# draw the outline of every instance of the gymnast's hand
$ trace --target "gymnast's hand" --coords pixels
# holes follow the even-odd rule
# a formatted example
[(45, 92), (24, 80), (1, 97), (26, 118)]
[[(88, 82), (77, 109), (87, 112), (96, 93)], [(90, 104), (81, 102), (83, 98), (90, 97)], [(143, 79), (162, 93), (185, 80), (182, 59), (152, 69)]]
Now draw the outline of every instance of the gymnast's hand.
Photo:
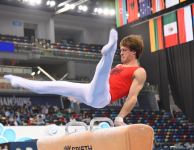
[(128, 124), (125, 124), (122, 117), (117, 116), (114, 121), (114, 125), (117, 126), (121, 126), (126, 125)]
[(69, 96), (68, 98), (71, 102), (79, 104), (79, 99), (78, 101), (75, 97)]

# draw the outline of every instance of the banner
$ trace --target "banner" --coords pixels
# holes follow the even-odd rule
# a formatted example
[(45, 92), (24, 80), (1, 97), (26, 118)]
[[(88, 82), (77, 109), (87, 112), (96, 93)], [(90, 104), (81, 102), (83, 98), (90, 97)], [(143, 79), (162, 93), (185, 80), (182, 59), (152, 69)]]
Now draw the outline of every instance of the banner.
[(27, 95), (0, 95), (0, 106), (21, 106), (21, 107), (25, 105), (29, 105), (27, 106), (34, 105), (46, 105), (62, 107), (61, 96), (47, 95), (31, 95), (25, 94)]
[(166, 15), (163, 16), (163, 23), (164, 33), (165, 43), (165, 47), (167, 48), (171, 46), (174, 46), (178, 44), (178, 34), (177, 23), (176, 12), (171, 12), (173, 13), (170, 13)]
[(192, 21), (191, 8), (190, 6), (186, 6), (186, 7), (179, 9), (178, 8), (177, 14), (178, 20), (179, 36), (179, 42), (180, 44), (183, 43), (193, 40), (193, 36)]
[(193, 26), (193, 33), (194, 31), (194, 4), (191, 5), (192, 10), (192, 14)]
[(136, 20), (138, 20), (139, 16), (138, 18), (138, 4), (137, 0), (127, 0), (127, 4), (128, 16), (128, 23), (130, 23)]
[(123, 26), (123, 25), (127, 24), (127, 18), (126, 14), (127, 16), (126, 5), (126, 1), (124, 0), (115, 0), (116, 12), (116, 21), (117, 27)]
[(150, 0), (139, 0), (139, 6), (140, 14), (140, 18), (142, 18), (146, 16), (151, 15), (151, 5)]
[(179, 4), (179, 0), (165, 0), (166, 8), (172, 7), (173, 6)]
[(158, 18), (149, 20), (149, 26), (150, 38), (151, 52), (154, 52), (160, 49), (163, 49), (164, 48), (163, 33), (162, 22), (162, 18), (160, 15)]
[(0, 52), (14, 52), (15, 48), (14, 43), (12, 42), (8, 42), (0, 41)]
[(155, 13), (160, 11), (164, 9), (164, 0), (152, 0), (152, 13)]

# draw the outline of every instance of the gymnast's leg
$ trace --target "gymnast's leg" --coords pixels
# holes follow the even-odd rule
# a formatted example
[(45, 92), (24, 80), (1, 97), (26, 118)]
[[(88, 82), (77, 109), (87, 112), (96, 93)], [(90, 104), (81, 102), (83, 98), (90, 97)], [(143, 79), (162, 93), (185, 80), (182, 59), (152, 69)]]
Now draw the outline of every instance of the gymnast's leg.
[[(82, 102), (88, 105), (93, 106), (91, 102), (92, 101), (96, 99), (99, 95), (97, 94), (101, 94), (102, 90), (95, 90), (96, 88), (99, 89), (100, 86), (109, 96), (109, 87), (108, 83), (110, 68), (111, 70), (112, 61), (114, 54), (116, 50), (117, 37), (117, 33), (115, 30), (111, 30), (108, 44), (105, 45), (102, 50), (103, 57), (102, 58), (97, 66), (96, 71), (94, 78), (90, 84), (76, 83), (69, 82), (65, 81), (34, 81), (11, 75), (5, 75), (4, 78), (10, 80), (11, 83), (13, 87), (21, 87), (29, 90), (36, 93), (43, 94), (55, 94), (65, 96), (72, 96), (77, 98), (79, 102)], [(102, 85), (97, 84), (97, 82), (104, 83), (103, 87), (101, 87)], [(95, 107), (96, 103), (94, 106)]]
[(9, 80), (11, 83), (13, 87), (21, 87), (29, 90), (36, 93), (41, 94), (55, 94), (65, 96), (67, 97), (70, 96), (76, 97), (77, 100), (78, 98), (81, 103), (84, 98), (85, 92), (88, 88), (88, 84), (76, 83), (64, 81), (38, 81), (30, 80), (16, 76), (10, 75), (5, 75), (4, 78)]
[(105, 106), (110, 103), (111, 97), (109, 91), (110, 90), (109, 85), (109, 78), (113, 60), (114, 59), (114, 55), (117, 49), (117, 42), (118, 36), (116, 31), (115, 30), (111, 30), (108, 44), (103, 47), (102, 50), (102, 57), (96, 68), (96, 70), (93, 79), (90, 84), (89, 91), (89, 101), (88, 103), (94, 107), (100, 108)]

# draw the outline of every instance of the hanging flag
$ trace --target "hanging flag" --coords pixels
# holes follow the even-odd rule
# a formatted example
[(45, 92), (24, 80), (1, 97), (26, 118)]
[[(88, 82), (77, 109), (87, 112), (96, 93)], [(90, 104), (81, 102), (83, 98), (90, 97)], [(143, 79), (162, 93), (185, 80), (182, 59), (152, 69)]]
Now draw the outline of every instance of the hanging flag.
[(174, 12), (172, 12), (168, 14), (163, 16), (163, 24), (164, 32), (165, 42), (165, 46), (166, 48), (172, 46), (173, 46), (178, 44), (178, 40), (177, 25), (176, 13)]
[(164, 9), (164, 4), (165, 6), (164, 1), (165, 0), (152, 0), (152, 12), (155, 13)]
[(115, 0), (116, 12), (116, 21), (117, 27), (120, 27), (126, 24), (127, 24), (127, 18), (126, 14), (127, 16), (126, 5), (126, 1), (124, 0)]
[(138, 4), (137, 0), (127, 0), (127, 4), (128, 16), (128, 23), (130, 23), (136, 20), (138, 20), (139, 16), (138, 18)]
[(186, 6), (186, 7), (179, 9), (178, 9), (177, 13), (178, 21), (179, 37), (179, 43), (183, 43), (193, 40), (193, 36), (192, 21), (191, 8), (190, 6)]
[(150, 0), (139, 0), (139, 4), (140, 14), (141, 19), (142, 18), (151, 14), (151, 5)]
[(165, 0), (166, 8), (172, 7), (173, 6), (179, 4), (179, 0)]
[(164, 48), (163, 37), (162, 19), (162, 18), (160, 15), (158, 18), (149, 20), (149, 26), (150, 38), (151, 52), (154, 52), (160, 49), (163, 49)]
[(193, 25), (193, 31), (194, 29), (194, 4), (191, 5), (192, 9), (192, 13)]

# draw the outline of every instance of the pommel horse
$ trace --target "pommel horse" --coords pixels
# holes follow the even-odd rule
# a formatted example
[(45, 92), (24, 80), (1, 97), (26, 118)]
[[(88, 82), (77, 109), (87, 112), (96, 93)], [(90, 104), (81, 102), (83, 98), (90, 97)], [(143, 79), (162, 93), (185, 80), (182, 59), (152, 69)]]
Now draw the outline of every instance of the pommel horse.
[(38, 139), (37, 144), (38, 150), (152, 150), (153, 146), (154, 137), (154, 133), (153, 128), (147, 125), (141, 124), (132, 124), (134, 125), (129, 125), (118, 127), (103, 129), (92, 131), (86, 131), (69, 135), (57, 136), (47, 137), (43, 139)]

